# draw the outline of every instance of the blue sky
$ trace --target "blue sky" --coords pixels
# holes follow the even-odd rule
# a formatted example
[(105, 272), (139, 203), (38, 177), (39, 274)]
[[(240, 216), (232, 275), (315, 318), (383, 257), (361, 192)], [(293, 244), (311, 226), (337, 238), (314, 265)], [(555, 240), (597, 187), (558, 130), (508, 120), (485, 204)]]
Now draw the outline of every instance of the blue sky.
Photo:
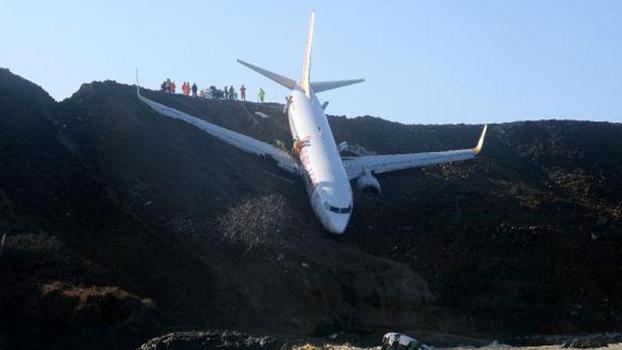
[(431, 1), (231, 1), (4, 1), (0, 5), (0, 65), (42, 86), (58, 101), (70, 96), (84, 82), (109, 79), (132, 84), (135, 66), (139, 66), (142, 85), (155, 89), (163, 78), (196, 81), (200, 87), (213, 84), (219, 86), (245, 83), (253, 99), (259, 86), (265, 88), (268, 100), (281, 102), (288, 91), (236, 63), (239, 58), (296, 79), (300, 76), (307, 19), (311, 8), (316, 10), (316, 29), (311, 77), (317, 80), (365, 78), (365, 83), (321, 94), (321, 99), (330, 101), (327, 113), (346, 116), (373, 115), (405, 123), (477, 123), (550, 118), (622, 121), (622, 0), (561, 1), (531, 0)]

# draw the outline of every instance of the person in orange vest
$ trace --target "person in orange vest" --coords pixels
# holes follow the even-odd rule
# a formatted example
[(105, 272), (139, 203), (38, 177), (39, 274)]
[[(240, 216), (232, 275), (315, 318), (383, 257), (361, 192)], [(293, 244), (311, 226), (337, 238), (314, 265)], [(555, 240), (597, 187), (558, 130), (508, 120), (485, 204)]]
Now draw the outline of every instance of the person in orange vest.
[(243, 83), (240, 88), (240, 94), (241, 100), (245, 101), (246, 99), (246, 94), (245, 96), (246, 89)]

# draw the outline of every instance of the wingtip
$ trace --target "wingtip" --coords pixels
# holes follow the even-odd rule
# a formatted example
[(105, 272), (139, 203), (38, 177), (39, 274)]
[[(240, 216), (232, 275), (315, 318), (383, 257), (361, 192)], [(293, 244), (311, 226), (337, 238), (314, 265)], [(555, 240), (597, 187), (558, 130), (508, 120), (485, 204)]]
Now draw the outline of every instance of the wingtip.
[(139, 80), (138, 71), (138, 67), (136, 67), (135, 72), (136, 86), (136, 90), (137, 96), (140, 96), (140, 89)]
[(483, 147), (485, 137), (487, 129), (487, 124), (485, 124), (478, 142), (476, 146), (473, 150), (476, 155), (480, 153)]

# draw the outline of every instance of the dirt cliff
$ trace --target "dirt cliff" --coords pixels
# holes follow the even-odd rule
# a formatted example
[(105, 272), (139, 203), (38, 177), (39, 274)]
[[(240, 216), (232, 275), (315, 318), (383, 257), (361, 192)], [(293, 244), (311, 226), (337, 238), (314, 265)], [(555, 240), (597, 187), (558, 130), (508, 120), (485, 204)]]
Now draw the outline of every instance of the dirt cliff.
[[(134, 348), (150, 338), (174, 330), (225, 328), (261, 334), (320, 336), (340, 331), (362, 334), (379, 333), (392, 329), (503, 336), (612, 330), (619, 326), (622, 307), (622, 203), (622, 128), (621, 124), (563, 121), (523, 122), (491, 125), (482, 157), (460, 164), (429, 167), (379, 176), (383, 191), (378, 197), (356, 194), (353, 218), (346, 235), (337, 239), (324, 232), (311, 213), (301, 181), (279, 170), (272, 162), (243, 153), (182, 122), (161, 117), (136, 99), (134, 87), (107, 81), (83, 85), (72, 97), (56, 104), (43, 90), (3, 69), (0, 79), (0, 227), (7, 236), (0, 262), (0, 313), (15, 321), (0, 323), (0, 347), (110, 348)], [(398, 153), (472, 147), (482, 127), (467, 125), (405, 125), (371, 117), (329, 117), (337, 141), (356, 143), (379, 153)], [(231, 129), (269, 142), (290, 141), (286, 118), (280, 105), (203, 100), (144, 91), (148, 97)]]

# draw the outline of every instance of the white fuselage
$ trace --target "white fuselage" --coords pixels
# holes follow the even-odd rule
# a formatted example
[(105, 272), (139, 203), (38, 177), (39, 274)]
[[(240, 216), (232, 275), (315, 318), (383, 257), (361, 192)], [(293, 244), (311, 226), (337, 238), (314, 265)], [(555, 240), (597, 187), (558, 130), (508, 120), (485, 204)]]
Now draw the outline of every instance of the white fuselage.
[(351, 216), (353, 199), (351, 187), (331, 130), (323, 110), (316, 96), (311, 90), (310, 97), (298, 88), (292, 91), (291, 102), (288, 109), (289, 125), (301, 166), (301, 171), (313, 210), (325, 228), (333, 233), (340, 234), (344, 232)]

